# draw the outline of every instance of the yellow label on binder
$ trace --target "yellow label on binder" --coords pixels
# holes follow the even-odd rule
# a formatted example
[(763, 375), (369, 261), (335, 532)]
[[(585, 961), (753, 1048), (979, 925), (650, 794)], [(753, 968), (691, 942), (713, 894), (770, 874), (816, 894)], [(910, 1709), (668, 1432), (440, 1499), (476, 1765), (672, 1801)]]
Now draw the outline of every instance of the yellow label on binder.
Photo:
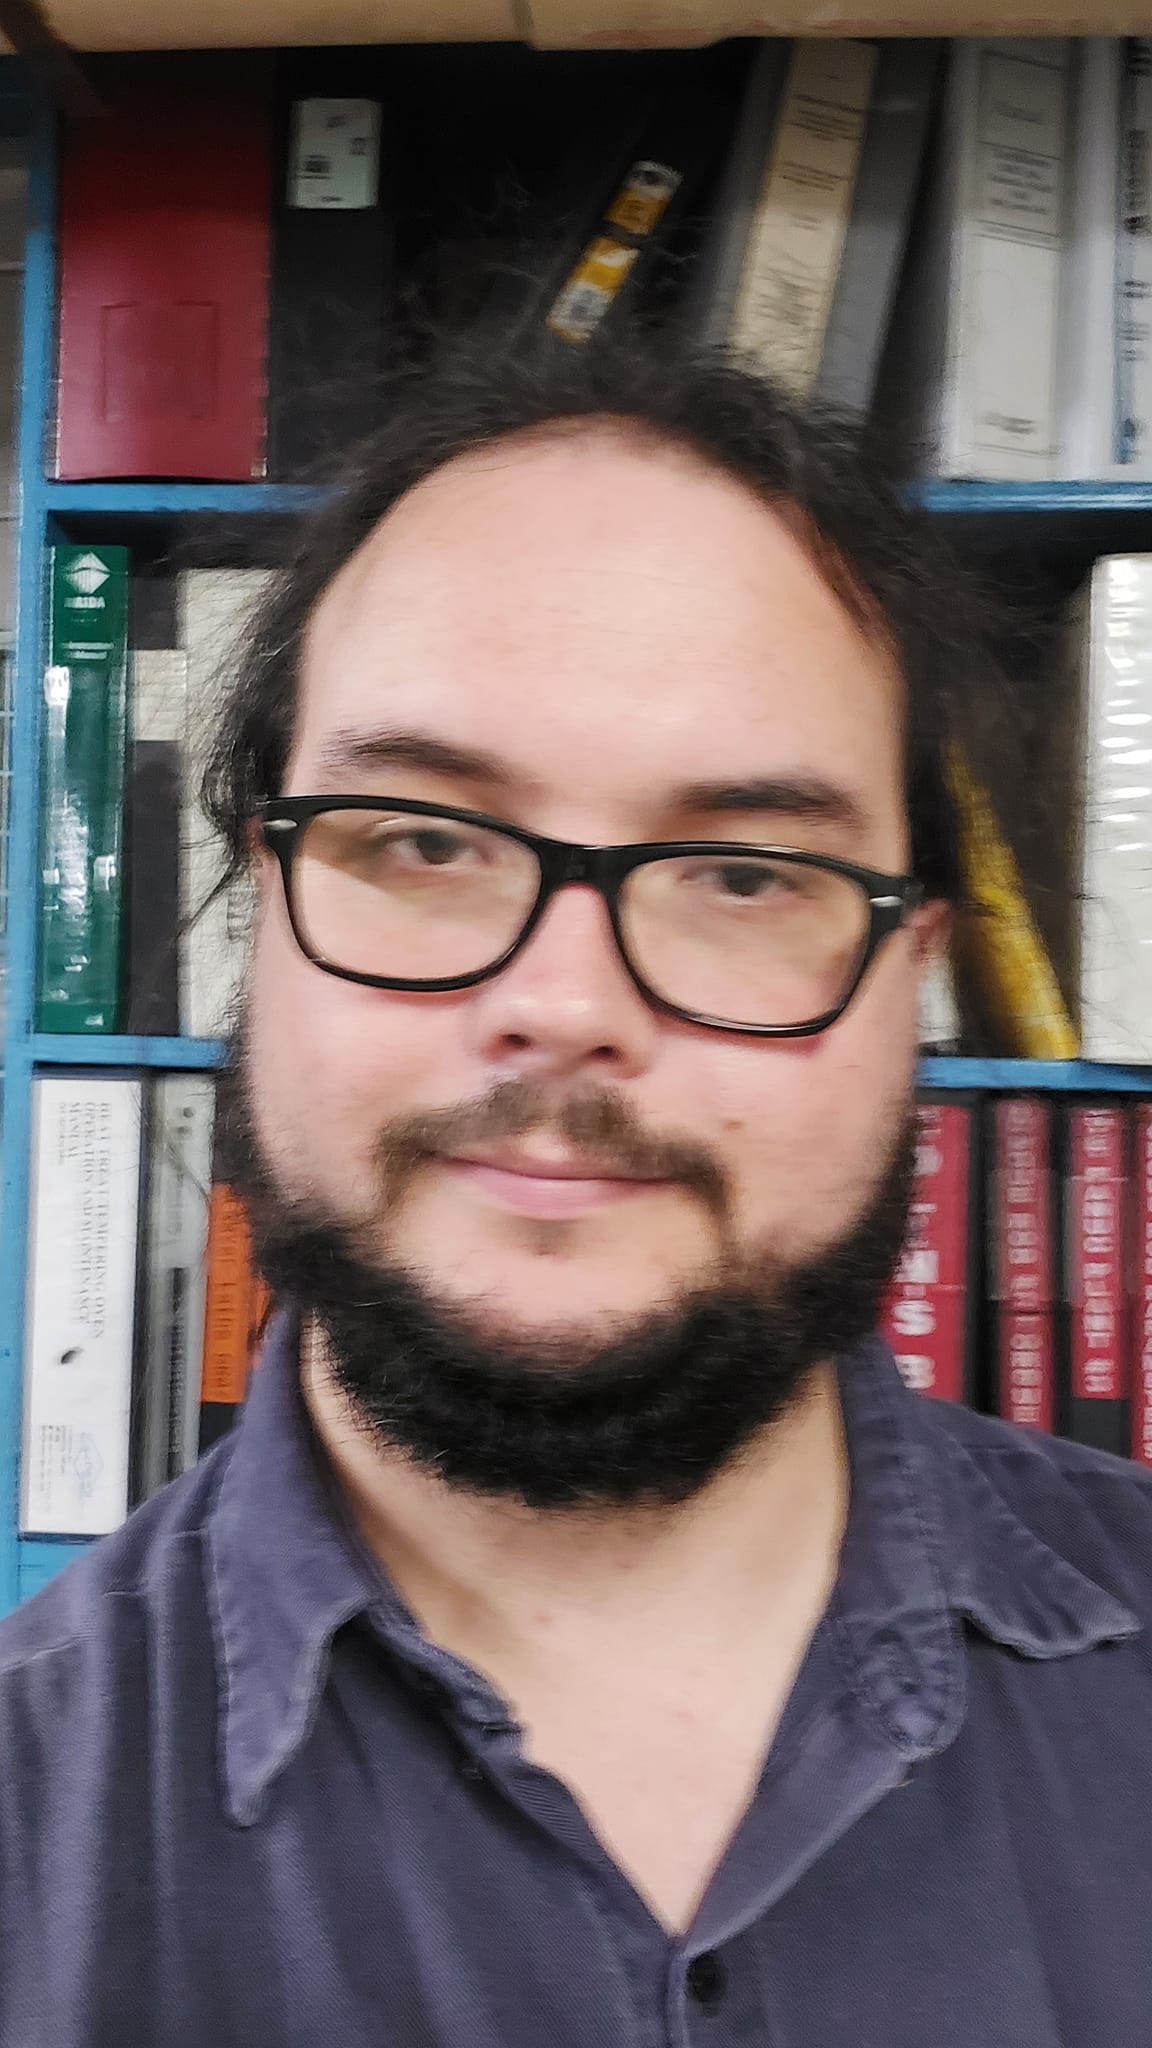
[(605, 236), (594, 239), (589, 245), (556, 300), (546, 322), (549, 329), (564, 339), (578, 344), (589, 339), (629, 275), (638, 255), (637, 249)]
[(681, 175), (671, 167), (649, 160), (641, 160), (632, 166), (621, 188), (604, 216), (606, 222), (634, 235), (647, 235), (656, 226), (681, 181)]

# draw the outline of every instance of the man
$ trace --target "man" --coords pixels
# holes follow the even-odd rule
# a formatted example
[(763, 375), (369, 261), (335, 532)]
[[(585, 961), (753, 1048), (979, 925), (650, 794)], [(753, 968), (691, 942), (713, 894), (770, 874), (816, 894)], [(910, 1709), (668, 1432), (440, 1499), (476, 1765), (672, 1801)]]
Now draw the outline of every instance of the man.
[(1152, 1492), (1135, 1467), (908, 1393), (872, 1327), (907, 1217), (920, 979), (944, 940), (957, 866), (941, 749), (979, 658), (928, 540), (841, 427), (799, 414), (731, 368), (600, 356), (571, 367), (478, 370), (415, 393), (319, 522), (256, 633), (227, 706), (211, 785), (215, 817), (259, 882), (258, 932), (226, 1113), (234, 1166), (281, 1309), (235, 1435), (8, 1622), (0, 1635), (0, 2039), (16, 2048), (151, 2047), (538, 2048), (755, 2042), (786, 2048), (1136, 2048), (1152, 2013)]

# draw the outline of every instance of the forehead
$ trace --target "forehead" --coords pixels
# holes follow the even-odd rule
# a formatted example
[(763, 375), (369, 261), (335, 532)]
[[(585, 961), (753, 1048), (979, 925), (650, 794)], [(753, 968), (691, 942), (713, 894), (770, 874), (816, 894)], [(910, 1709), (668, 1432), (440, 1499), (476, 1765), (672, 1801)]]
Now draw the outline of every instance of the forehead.
[(686, 451), (601, 428), (507, 442), (442, 467), (397, 504), (327, 589), (309, 628), (294, 762), (300, 770), (319, 757), (331, 732), (378, 726), (427, 731), (500, 755), (526, 782), (624, 786), (647, 800), (668, 784), (788, 763), (840, 778), (879, 805), (899, 800), (901, 695), (890, 661), (838, 598), (783, 520), (743, 485)]

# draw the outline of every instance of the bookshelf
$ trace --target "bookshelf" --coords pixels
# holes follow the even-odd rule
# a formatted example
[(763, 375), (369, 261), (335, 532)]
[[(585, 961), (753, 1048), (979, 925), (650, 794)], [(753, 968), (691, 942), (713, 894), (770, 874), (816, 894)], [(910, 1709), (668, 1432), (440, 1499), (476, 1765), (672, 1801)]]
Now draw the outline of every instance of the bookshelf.
[[(9, 912), (3, 1058), (3, 1130), (0, 1142), (0, 1614), (44, 1584), (84, 1545), (61, 1538), (19, 1538), (17, 1509), (21, 1428), (25, 1244), (28, 1221), (31, 1088), (35, 1072), (82, 1067), (209, 1070), (220, 1064), (224, 1049), (218, 1042), (112, 1035), (102, 1038), (36, 1033), (34, 1021), (39, 775), (39, 710), (44, 631), (44, 549), (57, 539), (159, 534), (182, 522), (279, 521), (314, 503), (314, 491), (286, 485), (161, 482), (59, 482), (44, 476), (52, 402), (55, 313), (55, 133), (52, 115), (31, 95), (14, 60), (0, 60), (0, 133), (24, 135), (29, 157), (29, 217), (22, 330), (22, 402), (18, 454), (20, 524), (9, 826)], [(1028, 486), (979, 482), (926, 484), (925, 503), (988, 553), (1015, 547), (1020, 536), (1043, 536), (1081, 560), (1123, 544), (1152, 547), (1152, 484), (1114, 482)], [(935, 1058), (923, 1062), (922, 1079), (934, 1088), (1125, 1094), (1152, 1090), (1152, 1070), (1069, 1062), (1043, 1063), (999, 1059)]]

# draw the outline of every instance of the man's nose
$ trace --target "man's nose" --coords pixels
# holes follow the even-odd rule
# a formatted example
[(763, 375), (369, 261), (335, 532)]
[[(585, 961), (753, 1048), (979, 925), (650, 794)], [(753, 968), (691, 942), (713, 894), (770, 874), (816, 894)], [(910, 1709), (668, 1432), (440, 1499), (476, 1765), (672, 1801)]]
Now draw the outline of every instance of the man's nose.
[(500, 974), (475, 989), (469, 1011), (476, 1050), (489, 1062), (514, 1072), (571, 1074), (586, 1070), (623, 1077), (640, 1071), (651, 1059), (661, 1021), (633, 982), (617, 946), (607, 905), (596, 889), (579, 885), (563, 887), (552, 900), (526, 945)]

